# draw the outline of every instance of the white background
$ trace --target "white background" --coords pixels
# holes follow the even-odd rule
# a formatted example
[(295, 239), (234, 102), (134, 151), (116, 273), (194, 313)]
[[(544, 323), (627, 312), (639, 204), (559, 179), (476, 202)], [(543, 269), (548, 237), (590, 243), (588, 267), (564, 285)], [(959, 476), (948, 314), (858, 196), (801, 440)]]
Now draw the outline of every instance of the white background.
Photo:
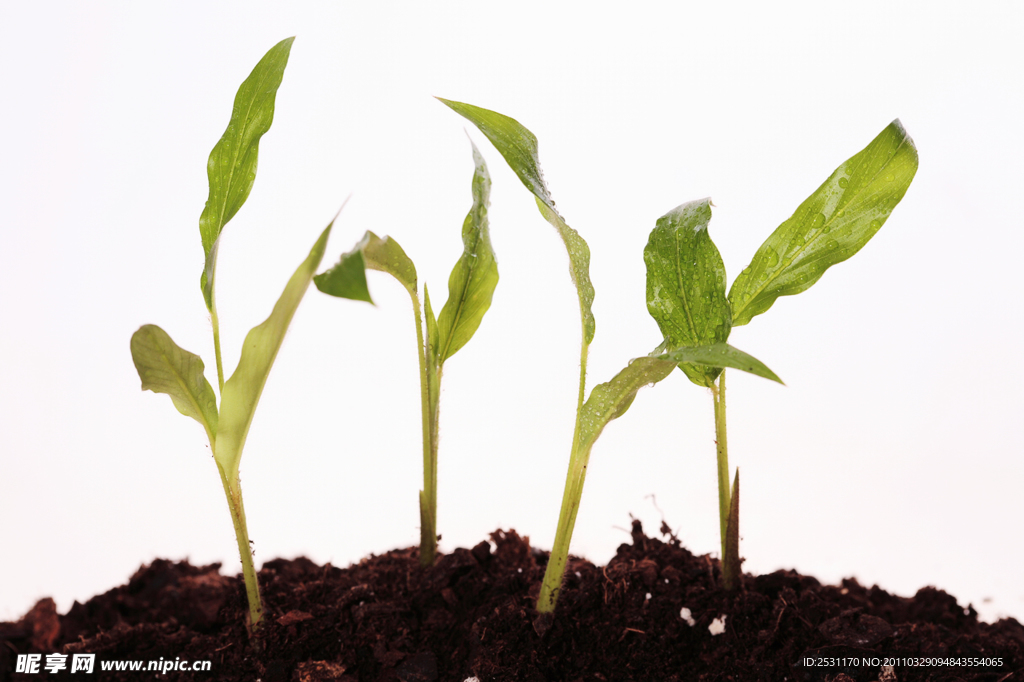
[[(217, 277), (226, 369), (233, 370), (244, 334), (266, 317), (291, 273), (349, 193), (322, 267), (330, 265), (368, 229), (398, 239), (442, 305), (469, 203), (472, 162), (463, 119), (433, 99), (433, 95), (474, 103), (515, 117), (537, 135), (546, 178), (562, 213), (591, 245), (597, 327), (587, 391), (661, 340), (646, 310), (642, 251), (656, 219), (680, 203), (711, 195), (716, 207), (710, 229), (732, 279), (773, 229), (840, 164), (899, 116), (920, 149), (920, 170), (904, 200), (872, 243), (801, 296), (783, 299), (729, 339), (780, 374), (786, 387), (732, 371), (729, 383), (730, 455), (742, 471), (742, 553), (752, 574), (790, 566), (830, 583), (849, 575), (906, 596), (933, 584), (993, 615), (1024, 617), (1020, 528), (1024, 515), (1021, 283), (1024, 81), (1019, 43), (1024, 17), (1019, 2), (976, 3), (968, 14), (931, 3), (650, 4), (646, 10), (555, 9), (529, 2), (502, 11), (480, 3), (328, 3), (284, 10), (275, 3), (5, 3), (0, 11), (0, 60), (4, 65), (0, 134), (0, 619), (16, 619), (39, 598), (52, 594), (61, 610), (119, 584), (157, 556), (240, 569), (226, 502), (200, 426), (176, 412), (167, 396), (140, 392), (128, 340), (143, 323), (159, 323), (181, 346), (201, 355), (216, 385), (210, 325), (198, 286), (203, 259), (197, 224), (207, 194), (206, 157), (226, 127), (236, 89), (267, 49), (286, 36), (297, 35), (250, 199), (223, 233)], [(377, 273), (369, 279), (378, 307), (307, 293), (257, 409), (241, 469), (250, 530), (258, 561), (301, 555), (338, 565), (418, 541), (417, 491), (422, 483), (417, 369), (410, 301), (398, 284)], [(578, 314), (563, 247), (525, 189), (482, 135), (471, 129), (493, 176), (491, 228), (502, 280), (475, 339), (446, 364), (441, 407), (439, 522), (443, 550), (474, 545), (497, 528), (515, 528), (542, 549), (551, 547), (571, 442), (578, 366)], [(641, 393), (627, 415), (610, 425), (595, 448), (571, 551), (604, 564), (626, 540), (631, 513), (653, 534), (664, 517), (694, 553), (718, 552), (717, 506), (711, 396), (679, 375)]]

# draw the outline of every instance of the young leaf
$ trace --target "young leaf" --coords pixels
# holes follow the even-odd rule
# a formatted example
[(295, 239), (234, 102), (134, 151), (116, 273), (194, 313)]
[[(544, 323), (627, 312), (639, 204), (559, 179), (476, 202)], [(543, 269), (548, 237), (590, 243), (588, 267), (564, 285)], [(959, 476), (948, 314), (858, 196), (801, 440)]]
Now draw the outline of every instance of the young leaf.
[(623, 415), (631, 405), (640, 388), (657, 383), (669, 375), (676, 364), (675, 360), (666, 360), (664, 356), (658, 357), (647, 356), (634, 359), (610, 381), (594, 387), (580, 413), (580, 439), (578, 451), (586, 454), (583, 463), (585, 467), (590, 450), (607, 423)]
[(745, 325), (756, 315), (767, 311), (778, 297), (800, 293), (814, 284), (828, 268), (849, 258), (862, 248), (880, 228), (907, 191), (918, 167), (918, 153), (911, 139), (897, 118), (863, 150), (846, 161), (809, 197), (799, 206), (793, 216), (779, 226), (759, 248), (750, 264), (735, 280), (729, 294), (734, 326)]
[(540, 169), (537, 140), (531, 132), (517, 121), (499, 113), (468, 104), (437, 98), (478, 127), (497, 149), (530, 192), (535, 196), (542, 215), (557, 230), (565, 245), (570, 259), (570, 272), (578, 294), (584, 343), (588, 344), (592, 341), (595, 331), (595, 322), (592, 310), (594, 291), (589, 274), (590, 249), (584, 239), (564, 221), (557, 211)]
[(737, 468), (732, 489), (726, 534), (725, 553), (722, 563), (723, 579), (723, 585), (726, 590), (732, 590), (739, 586), (741, 574), (741, 562), (739, 554), (740, 527), (739, 510), (740, 500), (739, 471)]
[(142, 390), (168, 394), (179, 412), (198, 421), (205, 428), (210, 444), (214, 443), (218, 427), (218, 413), (215, 393), (204, 375), (204, 364), (200, 357), (177, 346), (168, 334), (157, 325), (144, 325), (132, 335), (130, 347), (134, 363), (142, 382)]
[[(439, 331), (439, 327), (431, 306), (428, 289), (425, 283), (424, 288), (424, 313), (427, 335), (426, 341), (427, 345), (427, 357), (429, 369), (432, 375), (436, 373), (439, 363), (438, 359)], [(438, 395), (433, 392), (438, 389), (436, 380), (431, 383), (432, 389), (431, 398), (432, 404), (436, 404)]]
[(225, 385), (222, 396), (219, 427), (216, 439), (215, 456), (220, 467), (233, 479), (237, 477), (240, 458), (254, 413), (273, 363), (280, 348), (289, 325), (322, 258), (333, 223), (333, 220), (322, 233), (305, 260), (294, 273), (267, 319), (247, 334), (237, 368)]
[(367, 231), (353, 249), (342, 256), (337, 265), (313, 278), (318, 290), (333, 296), (371, 302), (365, 278), (365, 269), (381, 271), (391, 275), (414, 297), (416, 296), (417, 278), (415, 266), (398, 243), (387, 235), (382, 239), (371, 231)]
[(732, 368), (741, 370), (782, 384), (781, 379), (765, 365), (752, 356), (724, 342), (708, 346), (678, 348), (663, 352), (661, 347), (649, 357), (676, 362), (698, 363), (719, 368)]
[(367, 240), (372, 233), (367, 232), (366, 236), (350, 251), (342, 254), (337, 264), (324, 272), (314, 276), (313, 280), (318, 290), (324, 293), (337, 297), (373, 303), (369, 292), (365, 274), (366, 264), (363, 249)]
[(437, 319), (438, 333), (438, 363), (442, 363), (457, 352), (474, 334), (491, 304), (493, 293), (498, 281), (498, 268), (490, 241), (487, 213), (491, 182), (486, 165), (476, 146), (472, 145), (475, 168), (472, 184), (473, 204), (464, 222), (462, 233), (464, 252), (453, 269), (448, 282), (449, 296)]
[(200, 219), (200, 231), (206, 260), (201, 279), (201, 285), (207, 308), (211, 309), (217, 244), (221, 231), (245, 202), (253, 185), (257, 168), (258, 147), (260, 139), (269, 129), (273, 120), (276, 94), (281, 83), (294, 38), (288, 38), (275, 45), (261, 60), (240, 87), (235, 97), (232, 114), (228, 127), (210, 154), (208, 162), (209, 196)]
[[(708, 234), (708, 224), (711, 218), (710, 198), (681, 205), (659, 218), (643, 254), (647, 269), (647, 308), (660, 327), (668, 348), (712, 345), (727, 340), (731, 329), (731, 311), (725, 288), (725, 270), (721, 256)], [(721, 372), (720, 368), (682, 363), (679, 367), (695, 384), (709, 387)]]

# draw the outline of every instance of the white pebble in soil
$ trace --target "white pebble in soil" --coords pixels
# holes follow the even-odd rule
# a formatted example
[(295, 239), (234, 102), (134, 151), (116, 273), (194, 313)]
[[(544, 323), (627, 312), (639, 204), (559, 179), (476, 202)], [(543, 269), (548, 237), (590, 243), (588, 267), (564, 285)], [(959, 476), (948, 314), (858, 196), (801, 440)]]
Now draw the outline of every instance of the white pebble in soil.
[(708, 629), (712, 636), (723, 634), (725, 631), (725, 624), (727, 615), (723, 615), (713, 620)]
[(696, 623), (695, 619), (692, 617), (692, 613), (689, 608), (683, 607), (680, 612), (680, 617), (692, 628)]

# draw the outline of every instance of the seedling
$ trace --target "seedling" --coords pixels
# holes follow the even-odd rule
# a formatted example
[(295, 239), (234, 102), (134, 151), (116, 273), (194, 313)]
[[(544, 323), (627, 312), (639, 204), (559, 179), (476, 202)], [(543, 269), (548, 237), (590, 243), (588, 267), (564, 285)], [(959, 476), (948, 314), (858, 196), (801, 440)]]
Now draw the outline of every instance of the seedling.
[(200, 357), (177, 346), (168, 334), (156, 325), (143, 325), (131, 338), (131, 352), (144, 389), (169, 395), (178, 411), (197, 420), (204, 428), (224, 487), (240, 553), (249, 606), (249, 624), (252, 631), (259, 626), (263, 612), (246, 522), (239, 476), (239, 464), (251, 422), (266, 381), (291, 320), (321, 260), (333, 222), (324, 229), (308, 255), (290, 279), (268, 318), (247, 334), (235, 373), (225, 383), (222, 365), (215, 291), (216, 263), (220, 233), (248, 197), (255, 178), (259, 140), (272, 124), (276, 96), (294, 39), (288, 38), (269, 50), (238, 90), (228, 128), (211, 152), (208, 165), (209, 197), (200, 219), (200, 230), (206, 259), (200, 287), (211, 318), (221, 401), (219, 409), (213, 388), (204, 376), (204, 364)]
[(609, 382), (595, 386), (584, 403), (588, 351), (595, 332), (595, 321), (592, 311), (594, 292), (589, 275), (590, 252), (587, 243), (559, 214), (541, 172), (536, 137), (516, 120), (493, 111), (467, 104), (441, 99), (443, 103), (475, 124), (498, 150), (512, 169), (535, 198), (542, 215), (557, 231), (565, 244), (570, 262), (570, 273), (578, 295), (581, 325), (580, 373), (576, 419), (569, 466), (555, 538), (536, 607), (541, 617), (538, 628), (545, 628), (544, 619), (554, 612), (565, 571), (571, 538), (580, 502), (591, 450), (607, 423), (625, 413), (641, 387), (663, 380), (679, 362), (698, 362), (717, 367), (733, 367), (778, 381), (770, 370), (754, 358), (724, 343), (674, 349), (671, 355), (635, 358)]
[(462, 236), (465, 250), (448, 277), (449, 296), (436, 320), (432, 311), (427, 287), (425, 283), (422, 305), (417, 290), (417, 276), (414, 264), (395, 240), (368, 232), (353, 250), (343, 255), (337, 265), (314, 278), (317, 288), (329, 295), (372, 303), (365, 276), (366, 268), (389, 273), (405, 288), (411, 299), (415, 324), (420, 380), (424, 483), (419, 498), (421, 527), (420, 562), (425, 568), (434, 562), (438, 538), (436, 521), (437, 503), (438, 426), (440, 385), (444, 363), (470, 340), (490, 306), (498, 278), (497, 264), (490, 240), (487, 213), (491, 181), (483, 158), (474, 144), (472, 148), (475, 167), (472, 183), (472, 206), (463, 223)]
[[(660, 349), (670, 351), (666, 357), (677, 358), (680, 349), (726, 342), (732, 327), (746, 324), (755, 316), (768, 310), (780, 296), (799, 294), (814, 284), (828, 268), (853, 256), (877, 232), (907, 191), (918, 166), (917, 148), (897, 119), (878, 135), (866, 148), (845, 162), (770, 235), (732, 285), (727, 297), (725, 289), (726, 275), (721, 256), (707, 233), (712, 210), (709, 198), (682, 205), (659, 219), (643, 254), (647, 265), (647, 307), (666, 339)], [(720, 529), (723, 587), (731, 590), (738, 585), (740, 574), (739, 545), (739, 470), (730, 493), (726, 417), (725, 371), (721, 367), (699, 362), (682, 362), (678, 367), (693, 383), (711, 389), (716, 427)]]

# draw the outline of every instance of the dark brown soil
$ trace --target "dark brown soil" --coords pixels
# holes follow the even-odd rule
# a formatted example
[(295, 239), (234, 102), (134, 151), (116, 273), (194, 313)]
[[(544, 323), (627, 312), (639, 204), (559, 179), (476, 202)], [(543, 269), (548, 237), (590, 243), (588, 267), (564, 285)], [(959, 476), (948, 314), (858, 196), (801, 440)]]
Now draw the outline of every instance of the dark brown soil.
[[(160, 560), (140, 569), (127, 584), (58, 615), (51, 600), (42, 600), (19, 623), (0, 623), (0, 681), (42, 679), (256, 681), (264, 682), (449, 681), (574, 681), (796, 680), (809, 682), (975, 680), (1024, 682), (1024, 627), (1013, 618), (986, 625), (942, 591), (926, 587), (909, 600), (846, 579), (840, 586), (822, 586), (816, 579), (790, 571), (745, 577), (742, 589), (730, 595), (717, 589), (718, 561), (689, 553), (662, 525), (665, 541), (646, 537), (634, 521), (632, 544), (623, 544), (605, 568), (571, 557), (556, 617), (545, 632), (532, 609), (548, 556), (512, 531), (496, 531), (489, 542), (441, 556), (430, 570), (420, 570), (415, 547), (372, 557), (346, 569), (317, 565), (305, 559), (269, 561), (259, 573), (268, 616), (256, 639), (249, 640), (244, 625), (246, 607), (242, 579), (220, 576), (219, 565), (200, 567)], [(211, 671), (117, 672), (101, 669), (103, 662), (211, 661)], [(45, 672), (46, 653), (95, 653), (94, 673)], [(44, 653), (39, 674), (14, 673), (18, 653)], [(710, 626), (724, 618), (724, 633), (713, 636)]]

